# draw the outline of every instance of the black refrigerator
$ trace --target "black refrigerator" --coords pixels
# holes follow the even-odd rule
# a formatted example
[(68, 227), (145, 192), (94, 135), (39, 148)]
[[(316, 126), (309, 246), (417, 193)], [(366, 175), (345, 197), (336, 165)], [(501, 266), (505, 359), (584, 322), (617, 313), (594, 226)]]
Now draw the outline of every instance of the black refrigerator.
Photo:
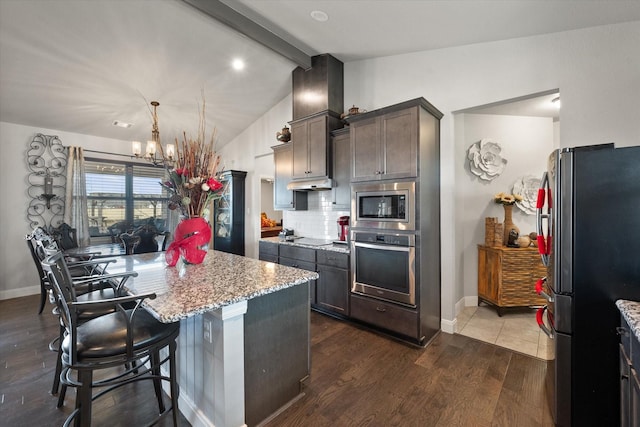
[(620, 422), (620, 386), (617, 326), (621, 317), (614, 302), (618, 299), (640, 300), (640, 146), (614, 148), (613, 144), (555, 150), (549, 157), (548, 170), (543, 176), (538, 194), (538, 247), (547, 269), (547, 276), (535, 285), (548, 300), (547, 306), (538, 310), (537, 322), (551, 338), (553, 356), (547, 368), (546, 386), (556, 426), (617, 426)]

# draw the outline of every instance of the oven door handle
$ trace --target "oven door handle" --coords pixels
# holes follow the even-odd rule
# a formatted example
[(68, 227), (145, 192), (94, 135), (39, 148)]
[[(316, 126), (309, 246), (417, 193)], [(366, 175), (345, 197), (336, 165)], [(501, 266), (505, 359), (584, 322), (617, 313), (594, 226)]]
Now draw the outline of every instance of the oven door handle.
[(375, 244), (358, 242), (353, 242), (354, 247), (360, 247), (372, 249), (387, 250), (405, 252), (409, 252), (414, 248), (411, 246), (399, 246), (379, 244)]

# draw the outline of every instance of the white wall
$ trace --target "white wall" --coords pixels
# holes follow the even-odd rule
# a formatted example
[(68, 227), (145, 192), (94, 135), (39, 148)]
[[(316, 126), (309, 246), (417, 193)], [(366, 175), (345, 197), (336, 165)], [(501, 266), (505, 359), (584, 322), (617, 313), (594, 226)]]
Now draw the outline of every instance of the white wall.
[(292, 102), (291, 95), (288, 95), (258, 120), (252, 124), (243, 132), (220, 150), (226, 169), (236, 169), (248, 171), (245, 184), (246, 197), (245, 202), (246, 207), (245, 220), (245, 256), (258, 259), (258, 243), (260, 236), (261, 178), (274, 178), (273, 154), (270, 147), (280, 144), (276, 138), (276, 132), (289, 122), (292, 117)]
[[(484, 243), (485, 232), (485, 217), (497, 217), (500, 222), (504, 222), (504, 208), (493, 200), (494, 195), (500, 192), (512, 193), (513, 185), (520, 177), (532, 175), (539, 178), (546, 169), (548, 155), (554, 148), (553, 134), (554, 126), (552, 118), (467, 114), (455, 115), (455, 121), (462, 120), (463, 126), (456, 125), (456, 145), (455, 158), (463, 160), (456, 162), (457, 189), (459, 197), (456, 206), (456, 224), (461, 230), (460, 250), (461, 256), (463, 293), (464, 297), (477, 296), (477, 245)], [(466, 157), (468, 147), (483, 138), (489, 138), (499, 143), (502, 148), (501, 155), (507, 162), (504, 171), (491, 181), (482, 180), (468, 171)], [(526, 235), (536, 230), (536, 216), (528, 214), (514, 206), (513, 213), (513, 223), (520, 228), (520, 235)]]
[(345, 105), (356, 105), (369, 111), (399, 102), (422, 96), (444, 113), (441, 126), (442, 295), (443, 330), (455, 329), (456, 304), (465, 297), (464, 276), (460, 268), (464, 253), (464, 242), (470, 239), (459, 224), (445, 220), (455, 216), (465, 190), (465, 176), (459, 174), (456, 166), (463, 162), (456, 150), (453, 112), (558, 88), (562, 97), (561, 123), (559, 137), (561, 146), (589, 145), (614, 141), (620, 146), (640, 145), (640, 103), (636, 95), (640, 92), (640, 56), (636, 51), (640, 41), (640, 21), (623, 24), (531, 37), (345, 63)]
[(71, 133), (57, 130), (45, 129), (0, 122), (0, 145), (3, 153), (0, 157), (0, 200), (4, 201), (0, 205), (0, 299), (6, 299), (40, 292), (39, 280), (24, 238), (31, 230), (25, 209), (29, 204), (27, 176), (29, 171), (27, 165), (27, 153), (30, 142), (37, 133), (48, 135), (57, 135), (64, 146), (80, 146), (89, 149), (126, 154), (130, 152), (131, 142)]

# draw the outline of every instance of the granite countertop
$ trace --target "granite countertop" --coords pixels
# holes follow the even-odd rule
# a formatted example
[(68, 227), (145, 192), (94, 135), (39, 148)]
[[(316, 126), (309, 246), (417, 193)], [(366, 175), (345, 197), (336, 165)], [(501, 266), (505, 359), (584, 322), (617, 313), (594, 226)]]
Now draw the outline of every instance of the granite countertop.
[[(302, 247), (306, 247), (315, 249), (331, 251), (348, 254), (350, 253), (350, 249), (348, 244), (331, 243), (322, 245), (305, 243), (305, 238), (298, 238), (294, 240), (290, 241), (280, 240), (280, 237), (266, 237), (259, 240), (268, 242), (286, 245)], [(306, 238), (310, 241), (319, 241), (324, 239), (318, 239)], [(326, 242), (331, 242), (331, 240), (326, 240)]]
[(144, 305), (152, 315), (162, 322), (169, 323), (239, 302), (305, 283), (318, 277), (317, 273), (218, 251), (210, 250), (202, 264), (168, 267), (165, 261), (165, 253), (161, 252), (117, 257), (115, 263), (110, 264), (108, 271), (114, 273), (125, 271), (136, 271), (139, 276), (127, 280), (124, 287), (133, 294), (156, 292), (156, 298), (145, 300)]
[(629, 325), (637, 339), (640, 340), (640, 302), (636, 301), (622, 300), (617, 300), (616, 305), (623, 316)]

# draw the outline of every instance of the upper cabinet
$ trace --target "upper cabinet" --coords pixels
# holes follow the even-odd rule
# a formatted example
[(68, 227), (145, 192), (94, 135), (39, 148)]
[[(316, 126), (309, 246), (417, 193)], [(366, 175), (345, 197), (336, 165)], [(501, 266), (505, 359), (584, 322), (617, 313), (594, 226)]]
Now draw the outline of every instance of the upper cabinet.
[(351, 201), (350, 182), (350, 160), (351, 156), (349, 126), (332, 132), (332, 142), (333, 172), (332, 205), (332, 209), (337, 210), (349, 210)]
[(288, 190), (286, 185), (291, 181), (292, 173), (292, 143), (286, 143), (277, 146), (273, 146), (274, 154), (275, 177), (274, 188), (274, 210), (307, 210), (307, 196), (306, 192)]
[(355, 116), (349, 119), (351, 131), (351, 182), (393, 179), (414, 178), (418, 176), (418, 151), (420, 147), (420, 139), (421, 115), (425, 114), (430, 115), (439, 120), (443, 115), (423, 98), (414, 100)]
[(329, 132), (340, 127), (340, 119), (329, 114), (324, 113), (315, 116), (290, 122), (291, 128), (292, 163), (292, 180), (298, 180), (328, 177), (332, 176), (330, 143), (329, 138)]

